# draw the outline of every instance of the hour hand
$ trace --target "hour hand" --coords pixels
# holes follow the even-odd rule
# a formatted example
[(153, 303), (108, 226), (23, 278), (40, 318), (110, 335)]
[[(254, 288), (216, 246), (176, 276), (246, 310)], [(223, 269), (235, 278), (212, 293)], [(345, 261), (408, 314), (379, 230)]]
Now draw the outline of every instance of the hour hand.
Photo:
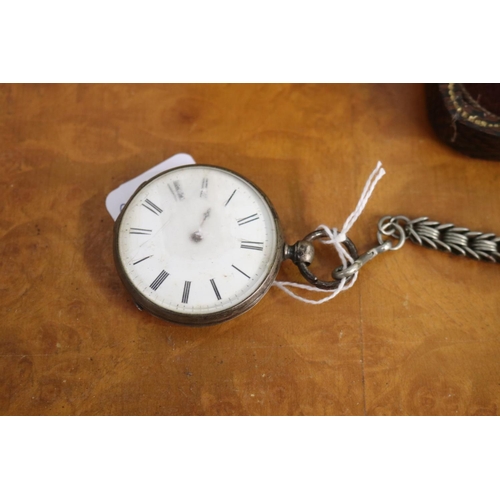
[(210, 216), (211, 211), (210, 207), (203, 215), (203, 218), (199, 226), (199, 229), (191, 235), (191, 239), (196, 242), (200, 242), (203, 238), (202, 227), (206, 219)]

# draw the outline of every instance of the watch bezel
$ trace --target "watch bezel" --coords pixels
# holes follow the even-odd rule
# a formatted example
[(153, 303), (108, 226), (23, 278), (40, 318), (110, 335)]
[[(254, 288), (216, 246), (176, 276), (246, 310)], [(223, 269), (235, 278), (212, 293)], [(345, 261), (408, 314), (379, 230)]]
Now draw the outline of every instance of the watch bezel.
[[(229, 169), (219, 166), (204, 164), (191, 164), (174, 168), (158, 174), (141, 184), (131, 196), (121, 211), (114, 225), (113, 252), (115, 264), (119, 277), (137, 305), (157, 317), (170, 322), (192, 326), (206, 326), (220, 323), (235, 318), (255, 306), (263, 297), (272, 285), (278, 272), (283, 259), (284, 238), (280, 222), (276, 210), (265, 193), (251, 181), (244, 176)], [(194, 167), (207, 167), (225, 171), (240, 178), (254, 188), (268, 206), (276, 227), (276, 251), (267, 275), (261, 284), (247, 297), (237, 304), (226, 309), (210, 313), (198, 314), (186, 314), (160, 306), (141, 293), (133, 283), (126, 272), (119, 250), (119, 235), (123, 217), (132, 201), (141, 190), (161, 176), (170, 174), (175, 171)]]

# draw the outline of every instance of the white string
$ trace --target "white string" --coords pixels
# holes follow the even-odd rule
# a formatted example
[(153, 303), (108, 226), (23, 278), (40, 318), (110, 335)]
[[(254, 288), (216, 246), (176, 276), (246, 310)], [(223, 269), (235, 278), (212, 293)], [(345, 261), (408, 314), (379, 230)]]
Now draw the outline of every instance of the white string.
[[(341, 260), (343, 269), (347, 269), (347, 262), (352, 263), (353, 259), (351, 256), (341, 244), (346, 239), (347, 233), (352, 227), (364, 209), (378, 182), (386, 173), (382, 167), (382, 163), (379, 161), (367, 181), (362, 192), (361, 196), (355, 209), (346, 220), (340, 232), (335, 228), (331, 229), (325, 225), (321, 225), (316, 229), (323, 229), (329, 238), (320, 241), (324, 244), (333, 245), (337, 252)], [(275, 281), (273, 285), (279, 288), (292, 297), (302, 302), (317, 305), (326, 302), (336, 297), (339, 293), (352, 287), (357, 279), (358, 272), (356, 272), (346, 286), (346, 278), (342, 279), (338, 287), (334, 290), (324, 290), (308, 285), (292, 282)], [(315, 292), (328, 293), (328, 297), (318, 300), (305, 299), (287, 288), (290, 287), (297, 288)]]

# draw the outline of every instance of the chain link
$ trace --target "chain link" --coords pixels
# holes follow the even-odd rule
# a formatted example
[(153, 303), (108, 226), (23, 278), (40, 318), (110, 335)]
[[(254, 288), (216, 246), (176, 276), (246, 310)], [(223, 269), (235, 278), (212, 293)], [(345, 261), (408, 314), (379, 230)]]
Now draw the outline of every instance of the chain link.
[(394, 226), (403, 224), (406, 238), (421, 246), (483, 261), (500, 263), (500, 237), (492, 233), (484, 233), (476, 231), (471, 231), (467, 228), (456, 226), (450, 223), (442, 224), (427, 217), (422, 217), (412, 220), (403, 216), (388, 216), (381, 219), (379, 223), (379, 233), (382, 226), (386, 230), (385, 234), (391, 236), (395, 235)]

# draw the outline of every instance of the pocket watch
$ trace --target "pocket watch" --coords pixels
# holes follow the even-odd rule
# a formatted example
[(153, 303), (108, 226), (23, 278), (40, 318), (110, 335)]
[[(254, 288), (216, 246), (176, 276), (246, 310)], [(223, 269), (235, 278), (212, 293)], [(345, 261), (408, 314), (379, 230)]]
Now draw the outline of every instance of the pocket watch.
[[(341, 232), (322, 226), (290, 246), (285, 243), (277, 214), (267, 196), (249, 180), (225, 168), (207, 165), (191, 165), (178, 167), (161, 173), (142, 184), (127, 202), (116, 221), (114, 229), (114, 257), (119, 276), (139, 308), (168, 321), (195, 326), (210, 325), (231, 319), (245, 312), (258, 303), (273, 284), (282, 261), (288, 258), (295, 263), (303, 277), (313, 286), (291, 283), (276, 283), (281, 289), (285, 285), (330, 292), (330, 296), (319, 301), (300, 300), (311, 303), (322, 303), (353, 284), (361, 267), (378, 255), (401, 248), (407, 240), (422, 246), (490, 262), (500, 262), (500, 236), (474, 231), (448, 223), (444, 224), (421, 217), (413, 220), (403, 215), (382, 217), (378, 222), (377, 245), (359, 257), (356, 247), (346, 234), (363, 209), (375, 185), (384, 173), (380, 162), (367, 182), (357, 207), (347, 220)], [(336, 246), (344, 264), (331, 272), (332, 280), (319, 279), (308, 267), (315, 257), (312, 240), (321, 239)]]
[(172, 169), (157, 175), (140, 186), (124, 207), (116, 221), (114, 232), (114, 259), (120, 278), (139, 308), (168, 321), (195, 326), (215, 324), (238, 316), (257, 304), (273, 283), (285, 254), (286, 247), (277, 214), (267, 196), (250, 181), (228, 169), (207, 165), (189, 165)]

